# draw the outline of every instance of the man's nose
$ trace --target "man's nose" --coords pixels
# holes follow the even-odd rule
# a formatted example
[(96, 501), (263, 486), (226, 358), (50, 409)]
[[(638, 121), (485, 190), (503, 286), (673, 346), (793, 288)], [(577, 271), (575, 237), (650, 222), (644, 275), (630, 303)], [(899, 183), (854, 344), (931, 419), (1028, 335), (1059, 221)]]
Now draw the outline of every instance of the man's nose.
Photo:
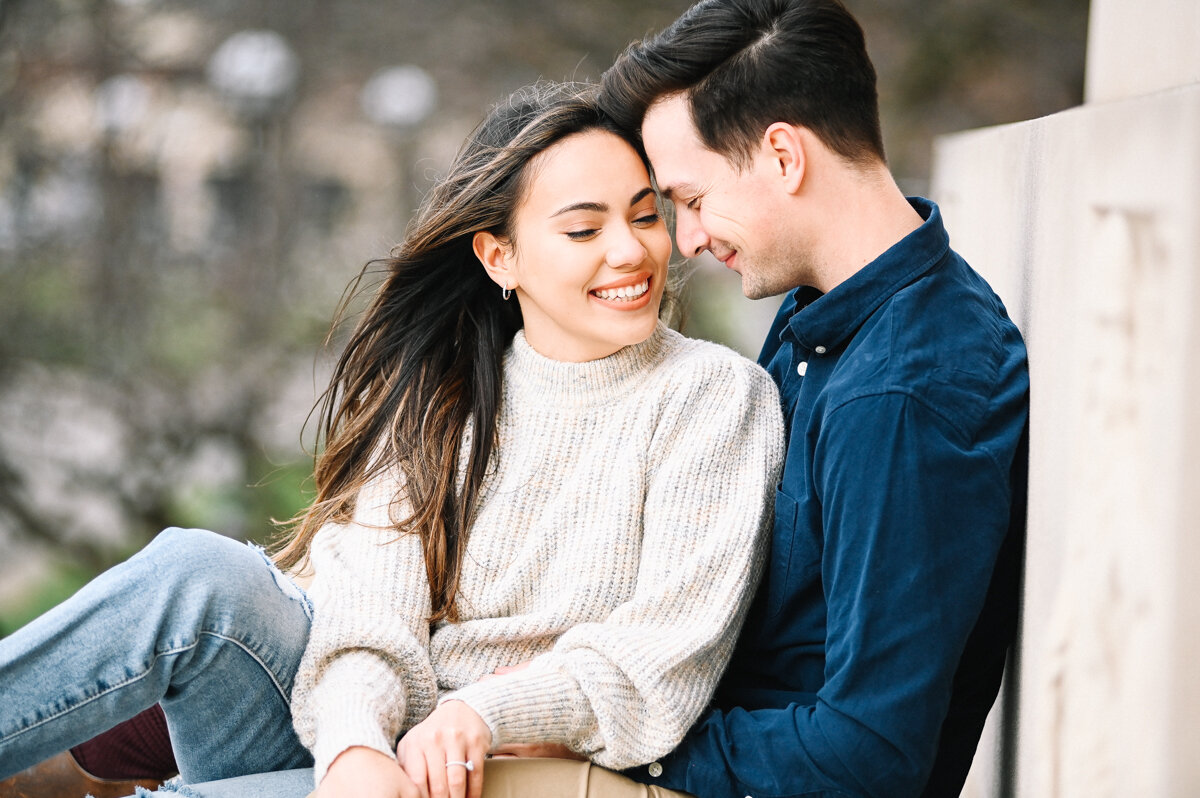
[(681, 254), (685, 257), (689, 258), (697, 256), (710, 247), (710, 238), (703, 227), (691, 212), (676, 213), (676, 242)]

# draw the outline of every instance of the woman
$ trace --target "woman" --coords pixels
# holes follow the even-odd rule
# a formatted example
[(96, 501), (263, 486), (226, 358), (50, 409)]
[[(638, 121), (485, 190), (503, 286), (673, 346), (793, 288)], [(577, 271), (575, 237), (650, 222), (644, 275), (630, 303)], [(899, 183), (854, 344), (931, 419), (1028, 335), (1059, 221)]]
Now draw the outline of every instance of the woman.
[(597, 109), (588, 88), (541, 86), (517, 94), (484, 121), (427, 199), (339, 362), (320, 414), (325, 447), (315, 468), (318, 496), (277, 558), (282, 567), (315, 572), (307, 596), (258, 554), (209, 533), (173, 530), (1, 645), (0, 777), (85, 739), (159, 701), (165, 711), (181, 773), (188, 783), (312, 765), (317, 796), (480, 795), (489, 753), (540, 742), (560, 746), (613, 770), (650, 762), (675, 746), (712, 695), (758, 576), (761, 537), (782, 455), (782, 422), (773, 384), (758, 367), (715, 345), (684, 339), (657, 321), (671, 248), (642, 155)]

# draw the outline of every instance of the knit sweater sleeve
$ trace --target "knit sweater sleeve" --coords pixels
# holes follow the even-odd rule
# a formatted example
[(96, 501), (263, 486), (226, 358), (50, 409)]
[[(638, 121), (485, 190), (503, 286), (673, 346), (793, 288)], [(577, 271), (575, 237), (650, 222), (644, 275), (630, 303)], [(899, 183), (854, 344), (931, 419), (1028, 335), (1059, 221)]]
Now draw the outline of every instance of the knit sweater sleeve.
[(634, 595), (601, 622), (580, 624), (563, 633), (552, 649), (520, 671), (477, 682), (444, 697), (464, 701), (484, 718), (493, 733), (493, 743), (561, 742), (606, 767), (620, 769), (652, 761), (675, 747), (709, 701), (728, 659), (760, 574), (775, 487), (783, 455), (783, 426), (776, 388), (767, 375), (755, 365), (727, 353), (684, 368), (669, 381), (652, 444), (651, 470), (643, 507), (641, 556)]
[(315, 608), (311, 634), (299, 668), (292, 697), (294, 725), (302, 743), (312, 751), (315, 762), (315, 781), (319, 784), (332, 761), (350, 746), (365, 746), (392, 756), (398, 734), (427, 715), (436, 702), (436, 682), (428, 651), (430, 600), (421, 547), (416, 535), (398, 535), (391, 522), (392, 506), (399, 496), (402, 504), (394, 512), (404, 513), (401, 480), (394, 471), (367, 484), (358, 496), (352, 522), (326, 525), (315, 536), (310, 555), (316, 573), (310, 592)]

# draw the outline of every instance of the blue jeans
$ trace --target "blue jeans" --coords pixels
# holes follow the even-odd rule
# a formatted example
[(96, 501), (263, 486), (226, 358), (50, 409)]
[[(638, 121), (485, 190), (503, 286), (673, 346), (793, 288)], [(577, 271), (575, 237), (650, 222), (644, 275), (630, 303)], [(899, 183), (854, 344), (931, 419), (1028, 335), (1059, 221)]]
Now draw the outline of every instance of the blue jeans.
[(0, 780), (84, 741), (158, 702), (164, 709), (181, 776), (188, 783), (213, 781), (254, 773), (311, 767), (313, 759), (297, 738), (291, 724), (290, 699), (294, 677), (309, 634), (312, 610), (306, 596), (257, 550), (209, 531), (170, 529), (161, 533), (142, 552), (99, 576), (64, 603), (0, 642)]

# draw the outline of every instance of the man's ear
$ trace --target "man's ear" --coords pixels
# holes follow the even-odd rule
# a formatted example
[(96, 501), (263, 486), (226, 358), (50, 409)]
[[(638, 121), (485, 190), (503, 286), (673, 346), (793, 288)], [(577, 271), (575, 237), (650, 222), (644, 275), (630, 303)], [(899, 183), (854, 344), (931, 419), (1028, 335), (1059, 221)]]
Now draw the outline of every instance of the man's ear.
[(490, 232), (481, 231), (474, 234), (473, 239), (473, 251), (477, 258), (483, 266), (491, 279), (502, 288), (513, 289), (517, 287), (517, 279), (511, 268), (511, 244)]
[(806, 149), (806, 139), (800, 127), (788, 123), (778, 122), (769, 126), (764, 133), (762, 140), (762, 153), (768, 160), (772, 173), (782, 179), (784, 189), (790, 193), (797, 193), (803, 181), (807, 165)]

